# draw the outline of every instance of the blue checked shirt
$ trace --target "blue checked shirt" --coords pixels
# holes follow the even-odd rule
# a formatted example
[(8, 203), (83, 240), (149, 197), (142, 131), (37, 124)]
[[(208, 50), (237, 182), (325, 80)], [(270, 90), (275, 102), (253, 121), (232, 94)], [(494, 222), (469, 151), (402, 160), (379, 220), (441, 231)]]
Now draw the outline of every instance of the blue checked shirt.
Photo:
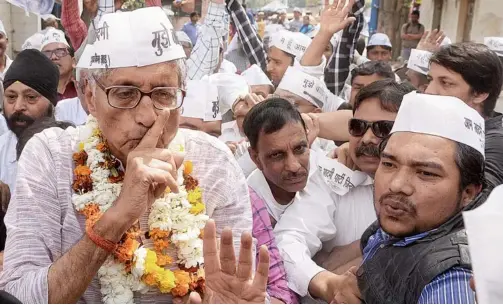
[[(472, 276), (471, 270), (458, 267), (454, 267), (433, 279), (433, 281), (426, 285), (421, 294), (418, 301), (419, 304), (475, 304), (475, 296), (469, 285), (469, 281)], [(369, 259), (379, 250), (381, 245), (392, 238), (380, 228), (375, 234), (370, 237), (366, 247), (363, 249), (363, 261)], [(426, 236), (430, 232), (425, 232), (413, 236), (407, 237), (393, 244), (396, 247), (404, 247)]]

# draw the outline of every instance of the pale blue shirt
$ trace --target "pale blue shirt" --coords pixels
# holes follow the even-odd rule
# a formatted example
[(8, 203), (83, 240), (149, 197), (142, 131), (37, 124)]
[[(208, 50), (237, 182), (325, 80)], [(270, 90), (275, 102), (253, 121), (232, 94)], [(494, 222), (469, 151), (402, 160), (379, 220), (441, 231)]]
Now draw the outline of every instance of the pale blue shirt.
[(195, 24), (195, 26), (192, 22), (188, 22), (186, 23), (185, 23), (182, 29), (189, 37), (193, 45), (196, 45), (198, 34), (198, 29), (200, 25), (199, 24)]

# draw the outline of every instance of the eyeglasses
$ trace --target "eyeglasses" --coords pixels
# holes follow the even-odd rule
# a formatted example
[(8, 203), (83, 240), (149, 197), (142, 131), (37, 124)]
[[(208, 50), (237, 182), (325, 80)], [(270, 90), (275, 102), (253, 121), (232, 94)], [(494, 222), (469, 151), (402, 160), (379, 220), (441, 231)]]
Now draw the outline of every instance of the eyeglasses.
[(380, 138), (384, 138), (388, 136), (392, 129), (394, 122), (392, 121), (388, 121), (384, 120), (380, 121), (370, 122), (363, 120), (353, 118), (349, 121), (348, 125), (350, 134), (355, 137), (360, 137), (364, 135), (370, 127), (376, 137)]
[(54, 55), (53, 54), (59, 59), (68, 55), (69, 55), (69, 50), (66, 48), (57, 48), (59, 49), (52, 50), (42, 51), (43, 54), (49, 58), (50, 58)]
[(93, 74), (93, 77), (99, 87), (104, 91), (107, 96), (108, 102), (111, 107), (122, 109), (132, 109), (137, 107), (143, 97), (147, 96), (152, 100), (154, 107), (159, 110), (169, 109), (170, 110), (178, 109), (182, 106), (185, 95), (185, 91), (176, 87), (157, 87), (147, 92), (145, 92), (134, 86), (112, 86), (106, 87), (98, 81), (98, 79)]

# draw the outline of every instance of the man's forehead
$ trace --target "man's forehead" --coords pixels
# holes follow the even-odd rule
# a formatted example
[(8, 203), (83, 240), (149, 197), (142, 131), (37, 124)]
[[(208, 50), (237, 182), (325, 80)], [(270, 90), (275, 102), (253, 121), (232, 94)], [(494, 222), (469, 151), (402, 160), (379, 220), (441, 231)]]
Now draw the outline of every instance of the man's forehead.
[(130, 67), (110, 69), (105, 80), (110, 83), (117, 84), (126, 83), (133, 84), (139, 87), (145, 84), (150, 84), (156, 86), (166, 85), (177, 86), (179, 76), (178, 74), (176, 62), (168, 62), (142, 67)]
[(42, 50), (43, 51), (52, 51), (58, 49), (65, 48), (66, 50), (67, 46), (63, 43), (58, 42), (54, 42), (46, 45)]
[(289, 58), (289, 55), (285, 52), (278, 48), (274, 46), (271, 46), (269, 50), (269, 54), (268, 54), (271, 59), (278, 60), (284, 60)]
[[(260, 130), (259, 135), (259, 145), (264, 151), (268, 151), (280, 149), (285, 149), (289, 146), (295, 146), (300, 144), (306, 140), (305, 130), (304, 129), (301, 122), (289, 121), (280, 129), (274, 132), (266, 134), (263, 129)], [(261, 141), (264, 145), (260, 145)]]
[(448, 78), (452, 80), (456, 80), (463, 79), (462, 75), (443, 66), (433, 62), (430, 64), (430, 68), (428, 73), (428, 77), (435, 79), (436, 78)]
[(430, 161), (436, 161), (440, 163), (447, 163), (454, 162), (454, 158), (456, 149), (456, 143), (453, 141), (442, 137), (426, 134), (410, 132), (396, 132), (391, 135), (383, 152), (387, 154), (391, 155), (404, 162), (415, 161), (413, 162)]

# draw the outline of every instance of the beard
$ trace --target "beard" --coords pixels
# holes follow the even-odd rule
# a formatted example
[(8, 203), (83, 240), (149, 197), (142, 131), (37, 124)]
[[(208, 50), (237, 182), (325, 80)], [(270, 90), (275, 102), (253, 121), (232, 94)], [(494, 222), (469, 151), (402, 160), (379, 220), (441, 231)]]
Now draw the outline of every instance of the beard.
[[(39, 117), (33, 117), (26, 115), (21, 112), (16, 112), (8, 117), (4, 111), (3, 115), (6, 121), (8, 128), (15, 134), (18, 139), (25, 129), (34, 123)], [(53, 111), (53, 107), (51, 104), (43, 117), (52, 117)], [(18, 124), (21, 123), (21, 125)]]

